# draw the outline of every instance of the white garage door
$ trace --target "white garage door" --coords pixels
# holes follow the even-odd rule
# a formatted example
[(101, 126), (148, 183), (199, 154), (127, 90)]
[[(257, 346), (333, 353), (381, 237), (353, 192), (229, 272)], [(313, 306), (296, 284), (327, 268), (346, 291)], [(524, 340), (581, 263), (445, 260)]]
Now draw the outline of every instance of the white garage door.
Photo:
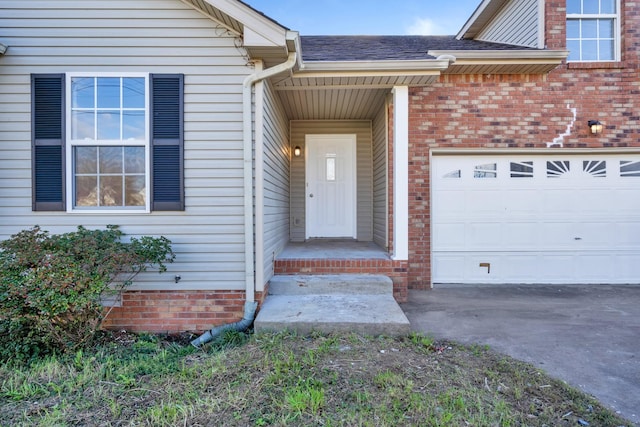
[(433, 283), (640, 283), (640, 155), (590, 155), (555, 155), (433, 156), (432, 173), (432, 219)]

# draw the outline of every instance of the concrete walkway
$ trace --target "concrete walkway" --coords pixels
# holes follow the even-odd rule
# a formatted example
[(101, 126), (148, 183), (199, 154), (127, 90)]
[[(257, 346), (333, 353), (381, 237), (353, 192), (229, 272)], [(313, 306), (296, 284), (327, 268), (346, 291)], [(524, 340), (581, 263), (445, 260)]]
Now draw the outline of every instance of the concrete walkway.
[(628, 285), (506, 285), (497, 286), (441, 285), (430, 291), (409, 291), (409, 302), (401, 305), (411, 323), (412, 329), (439, 338), (448, 338), (459, 342), (487, 344), (493, 349), (537, 366), (554, 376), (591, 395), (637, 425), (640, 425), (640, 286)]

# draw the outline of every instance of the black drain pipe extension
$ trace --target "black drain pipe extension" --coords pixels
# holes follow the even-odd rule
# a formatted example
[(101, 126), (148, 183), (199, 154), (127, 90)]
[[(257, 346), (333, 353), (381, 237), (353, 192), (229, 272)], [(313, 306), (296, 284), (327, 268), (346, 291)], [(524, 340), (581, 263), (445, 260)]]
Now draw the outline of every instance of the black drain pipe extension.
[(203, 345), (213, 340), (228, 330), (234, 330), (240, 332), (247, 330), (253, 322), (258, 304), (256, 301), (246, 301), (244, 308), (244, 315), (243, 319), (237, 322), (216, 327), (202, 334), (203, 335), (190, 342), (194, 347), (199, 348)]

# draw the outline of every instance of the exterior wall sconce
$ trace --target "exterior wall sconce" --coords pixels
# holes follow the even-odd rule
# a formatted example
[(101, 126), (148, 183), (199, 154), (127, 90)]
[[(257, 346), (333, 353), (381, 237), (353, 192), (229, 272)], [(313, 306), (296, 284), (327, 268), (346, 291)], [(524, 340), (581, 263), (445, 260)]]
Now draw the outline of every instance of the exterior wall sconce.
[(301, 147), (299, 146), (295, 146), (294, 151), (294, 155), (295, 157), (299, 157), (301, 154)]
[(588, 125), (592, 134), (598, 134), (602, 133), (603, 126), (600, 121), (594, 120), (588, 120)]

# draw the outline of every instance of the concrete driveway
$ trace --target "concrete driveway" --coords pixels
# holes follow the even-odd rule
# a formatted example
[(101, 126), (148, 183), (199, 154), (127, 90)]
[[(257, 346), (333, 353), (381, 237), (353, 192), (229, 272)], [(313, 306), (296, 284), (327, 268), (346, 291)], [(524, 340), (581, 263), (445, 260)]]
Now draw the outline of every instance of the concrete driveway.
[(622, 285), (440, 285), (429, 291), (409, 291), (409, 303), (400, 304), (411, 323), (412, 329), (439, 338), (446, 338), (465, 343), (488, 344), (492, 349), (538, 366), (550, 374), (589, 394), (636, 424), (640, 426), (640, 286)]

